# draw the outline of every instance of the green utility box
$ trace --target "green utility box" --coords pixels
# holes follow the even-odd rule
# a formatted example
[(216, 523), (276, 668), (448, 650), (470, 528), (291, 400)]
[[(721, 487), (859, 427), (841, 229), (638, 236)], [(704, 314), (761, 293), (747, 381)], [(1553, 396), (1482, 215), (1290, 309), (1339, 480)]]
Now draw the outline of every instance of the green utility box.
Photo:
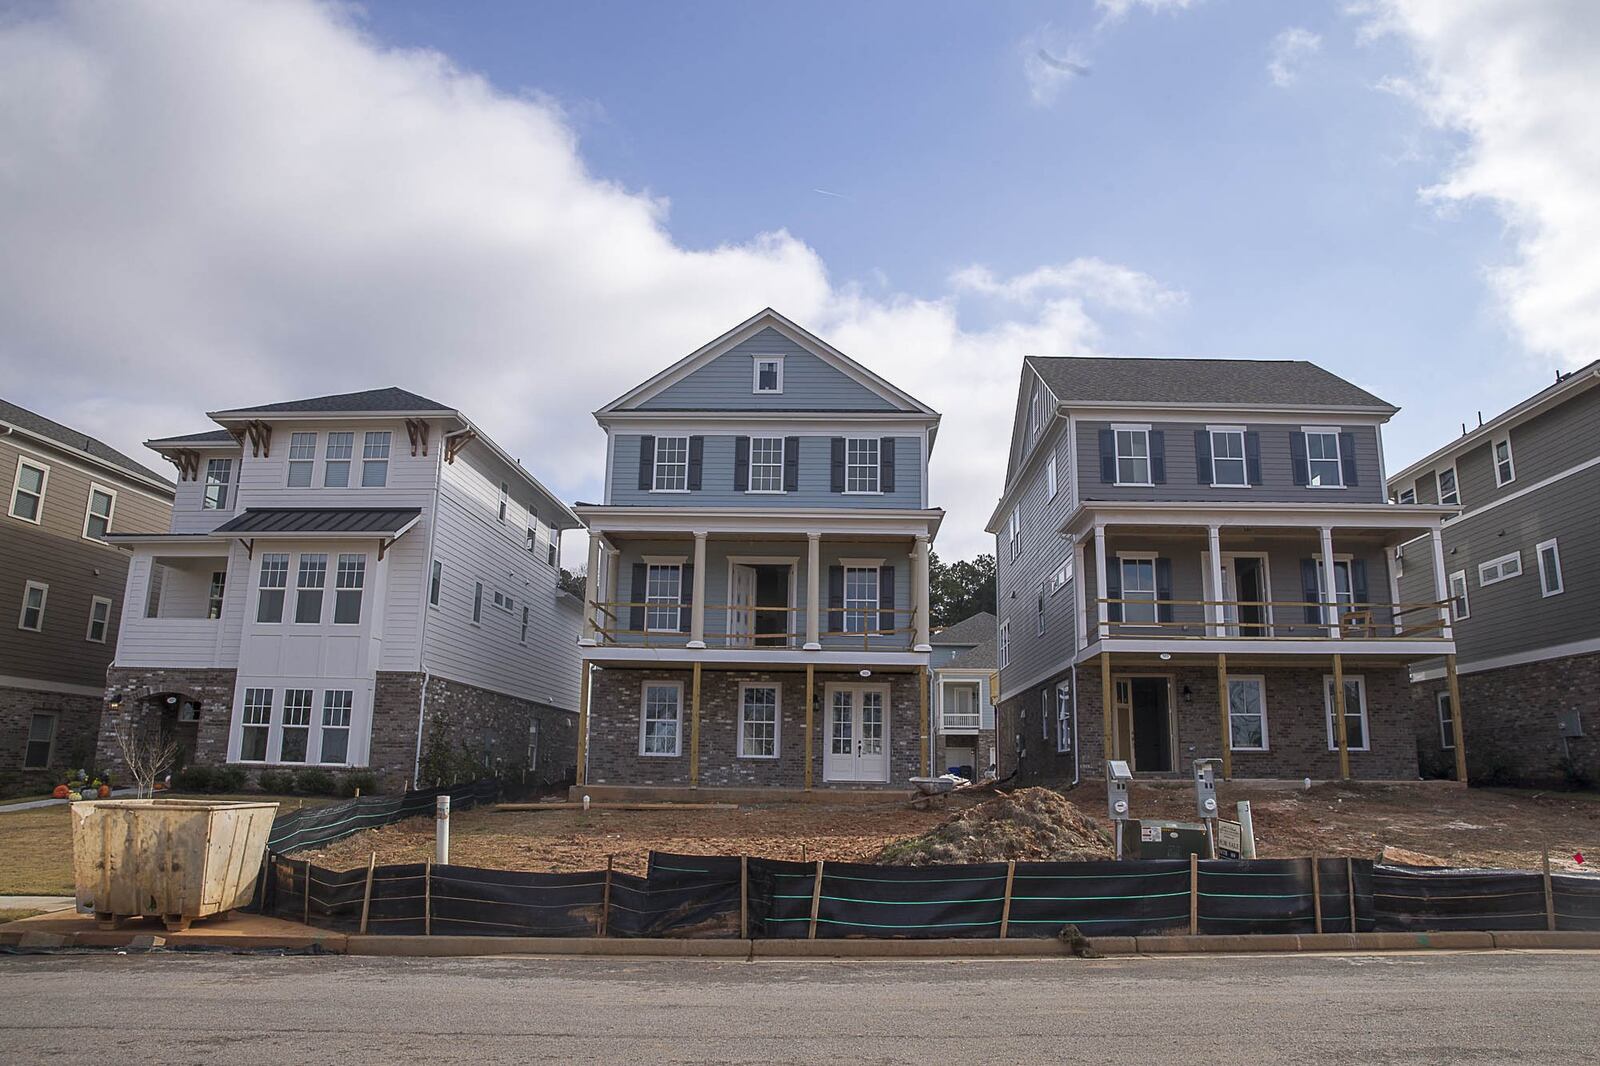
[(1129, 836), (1137, 839), (1135, 855), (1141, 859), (1186, 859), (1192, 854), (1206, 859), (1210, 856), (1209, 840), (1205, 824), (1155, 820), (1138, 820), (1128, 822)]

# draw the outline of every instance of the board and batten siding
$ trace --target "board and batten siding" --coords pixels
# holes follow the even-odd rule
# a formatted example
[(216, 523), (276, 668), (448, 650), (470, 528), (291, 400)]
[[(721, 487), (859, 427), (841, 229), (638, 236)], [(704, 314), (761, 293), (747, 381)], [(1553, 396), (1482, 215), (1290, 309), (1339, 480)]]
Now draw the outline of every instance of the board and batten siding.
[[(1081, 491), (1084, 499), (1099, 500), (1338, 503), (1383, 502), (1387, 497), (1383, 481), (1378, 427), (1368, 424), (1346, 425), (1331, 419), (1322, 423), (1308, 417), (1303, 425), (1329, 425), (1352, 435), (1355, 447), (1357, 487), (1321, 488), (1295, 485), (1290, 436), (1301, 431), (1297, 425), (1243, 423), (1223, 413), (1201, 421), (1149, 423), (1152, 430), (1164, 432), (1166, 483), (1149, 486), (1120, 486), (1102, 480), (1099, 432), (1118, 424), (1108, 420), (1076, 421)], [(1202, 483), (1196, 461), (1195, 433), (1209, 426), (1242, 425), (1246, 431), (1259, 434), (1262, 484), (1248, 487), (1218, 487)]]
[[(760, 411), (896, 411), (894, 405), (770, 326), (636, 406), (639, 410)], [(783, 356), (783, 392), (776, 394), (753, 393), (753, 360), (756, 355)]]
[(1001, 670), (1001, 689), (1005, 692), (1039, 675), (1072, 654), (1076, 648), (1076, 621), (1075, 600), (1071, 581), (1058, 590), (1045, 587), (1045, 634), (1037, 634), (1037, 607), (1039, 587), (1073, 557), (1072, 542), (1059, 531), (1071, 507), (1072, 485), (1069, 441), (1064, 420), (1054, 424), (1036, 447), (1049, 449), (1057, 464), (1057, 492), (1052, 498), (1048, 490), (1048, 454), (1040, 456), (1019, 499), (1020, 539), (1015, 560), (1005, 528), (997, 537), (997, 618), (1010, 621), (1010, 660)]

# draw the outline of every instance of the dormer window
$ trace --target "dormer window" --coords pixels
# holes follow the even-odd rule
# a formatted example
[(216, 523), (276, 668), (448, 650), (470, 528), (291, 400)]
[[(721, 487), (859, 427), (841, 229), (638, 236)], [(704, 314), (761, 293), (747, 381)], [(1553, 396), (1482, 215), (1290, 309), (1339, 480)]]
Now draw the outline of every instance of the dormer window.
[(757, 394), (767, 393), (774, 394), (781, 394), (783, 390), (783, 358), (778, 356), (758, 356), (754, 358), (753, 380), (753, 392)]

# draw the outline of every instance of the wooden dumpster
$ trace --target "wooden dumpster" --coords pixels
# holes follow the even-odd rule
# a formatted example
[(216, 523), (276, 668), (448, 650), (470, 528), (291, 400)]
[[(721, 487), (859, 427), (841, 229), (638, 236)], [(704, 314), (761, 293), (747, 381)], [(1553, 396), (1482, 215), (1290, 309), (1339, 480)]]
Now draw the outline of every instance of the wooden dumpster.
[(115, 927), (122, 920), (143, 916), (161, 918), (169, 931), (181, 931), (194, 919), (224, 913), (250, 902), (260, 873), (264, 851), (278, 804), (274, 802), (238, 802), (185, 799), (129, 799), (75, 802), (71, 806), (76, 897), (79, 909), (92, 910), (103, 928)]

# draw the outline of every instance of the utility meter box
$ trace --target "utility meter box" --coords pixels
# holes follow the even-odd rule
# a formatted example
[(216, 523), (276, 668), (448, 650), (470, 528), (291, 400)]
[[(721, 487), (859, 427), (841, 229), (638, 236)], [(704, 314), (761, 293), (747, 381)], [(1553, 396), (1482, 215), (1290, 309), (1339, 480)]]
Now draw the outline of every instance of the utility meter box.
[(1128, 825), (1138, 827), (1137, 859), (1186, 859), (1192, 854), (1204, 859), (1211, 855), (1207, 828), (1202, 824), (1152, 820), (1135, 820)]
[(1215, 778), (1211, 759), (1196, 759), (1193, 764), (1196, 799), (1196, 814), (1202, 820), (1216, 818), (1218, 814)]
[(1107, 793), (1109, 817), (1114, 821), (1123, 821), (1130, 818), (1131, 810), (1131, 802), (1129, 792), (1132, 780), (1132, 774), (1127, 761), (1115, 760), (1107, 762)]

